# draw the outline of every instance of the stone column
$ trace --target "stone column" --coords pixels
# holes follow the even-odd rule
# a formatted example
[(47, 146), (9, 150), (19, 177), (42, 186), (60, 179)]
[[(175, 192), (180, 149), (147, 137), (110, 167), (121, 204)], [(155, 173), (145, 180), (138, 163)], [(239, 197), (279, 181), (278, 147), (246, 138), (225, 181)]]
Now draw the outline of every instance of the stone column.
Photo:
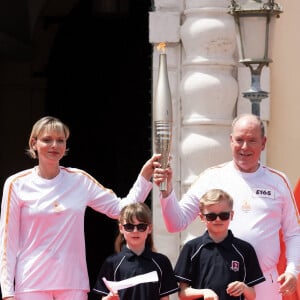
[[(198, 174), (208, 167), (232, 159), (229, 144), (230, 125), (236, 113), (238, 89), (235, 73), (236, 61), (235, 57), (236, 47), (236, 38), (233, 18), (228, 13), (228, 0), (181, 0), (173, 1), (155, 1), (155, 11), (150, 14), (150, 41), (153, 45), (153, 93), (155, 89), (155, 85), (157, 77), (158, 57), (154, 47), (158, 42), (167, 42), (167, 49), (168, 69), (173, 105), (174, 121), (172, 150), (172, 165), (174, 172), (174, 187), (179, 199), (189, 187)], [(176, 261), (182, 244), (187, 240), (202, 233), (203, 228), (198, 220), (194, 222), (183, 232), (172, 234), (167, 232), (161, 215), (161, 209), (158, 197), (159, 192), (156, 186), (153, 193), (154, 237), (156, 246), (159, 251), (168, 255), (172, 262)]]
[[(181, 195), (185, 192), (197, 176), (206, 168), (231, 159), (229, 143), (230, 126), (236, 111), (236, 104), (238, 88), (234, 74), (236, 62), (234, 56), (236, 52), (236, 38), (233, 18), (227, 12), (228, 1), (214, 0), (207, 1), (186, 1), (186, 6), (184, 12), (184, 19), (181, 29), (181, 38), (183, 50), (182, 71), (182, 76), (180, 88), (180, 95), (182, 110), (180, 153), (181, 159)], [(181, 244), (195, 235), (200, 235), (201, 223), (197, 220), (182, 233)]]

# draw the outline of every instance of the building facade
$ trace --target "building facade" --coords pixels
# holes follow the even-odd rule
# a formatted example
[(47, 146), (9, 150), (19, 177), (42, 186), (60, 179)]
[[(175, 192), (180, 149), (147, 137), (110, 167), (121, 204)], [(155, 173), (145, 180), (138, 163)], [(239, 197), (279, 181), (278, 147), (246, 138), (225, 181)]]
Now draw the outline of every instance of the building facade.
[[(134, 179), (140, 166), (154, 151), (152, 132), (151, 107), (155, 94), (158, 66), (157, 43), (166, 42), (168, 69), (173, 108), (172, 164), (174, 171), (174, 188), (179, 198), (189, 187), (197, 175), (207, 167), (231, 159), (229, 144), (230, 124), (237, 114), (251, 111), (251, 104), (241, 94), (250, 87), (250, 71), (238, 63), (234, 20), (228, 13), (229, 0), (93, 0), (89, 1), (71, 0), (58, 1), (50, 0), (24, 0), (17, 4), (9, 0), (3, 0), (0, 5), (0, 100), (2, 148), (0, 152), (1, 166), (0, 175), (1, 183), (12, 173), (32, 165), (31, 161), (24, 159), (24, 150), (31, 127), (37, 118), (46, 113), (55, 113), (71, 123), (71, 131), (76, 133), (71, 139), (70, 161), (75, 166), (82, 167), (97, 177), (105, 178), (108, 187), (112, 182), (123, 192), (129, 188), (128, 178)], [(283, 12), (274, 23), (270, 45), (272, 62), (262, 73), (262, 88), (269, 92), (269, 97), (261, 102), (261, 115), (266, 124), (268, 140), (262, 159), (266, 164), (287, 173), (293, 187), (300, 176), (298, 155), (300, 146), (300, 104), (297, 90), (300, 66), (300, 36), (298, 32), (300, 1), (280, 0)], [(199, 221), (195, 221), (184, 232), (173, 234), (167, 232), (162, 219), (157, 187), (154, 187), (151, 200), (154, 217), (154, 235), (156, 247), (174, 262), (184, 242), (198, 234), (203, 230)], [(100, 226), (105, 222), (111, 237), (106, 241), (112, 245), (104, 254), (102, 249), (89, 252), (91, 284), (103, 258), (112, 250), (115, 227), (107, 219), (96, 220), (90, 215), (91, 224), (86, 228)], [(56, 64), (56, 92), (51, 94), (52, 82), (47, 74), (49, 65), (53, 66), (54, 57), (62, 57)], [(87, 140), (94, 141), (101, 135), (99, 150), (90, 153), (95, 144), (85, 144), (86, 134), (93, 130), (94, 134)], [(110, 162), (105, 168), (115, 171), (101, 173), (96, 167), (102, 168), (105, 161)], [(92, 243), (98, 228), (94, 228), (89, 239)], [(95, 102), (99, 102), (103, 112), (98, 114)], [(111, 145), (107, 151), (102, 150), (105, 144)], [(79, 109), (75, 111), (78, 101), (81, 103)], [(77, 147), (77, 156), (72, 156)], [(138, 81), (144, 75), (145, 81)], [(102, 155), (105, 159), (99, 160)]]

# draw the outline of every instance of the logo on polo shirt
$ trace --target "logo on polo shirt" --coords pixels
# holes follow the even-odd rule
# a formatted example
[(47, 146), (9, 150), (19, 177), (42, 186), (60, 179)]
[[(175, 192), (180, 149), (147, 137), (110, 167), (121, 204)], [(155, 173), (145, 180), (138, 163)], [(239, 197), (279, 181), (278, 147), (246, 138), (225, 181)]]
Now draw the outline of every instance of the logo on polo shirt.
[(237, 261), (232, 261), (231, 264), (231, 268), (229, 268), (235, 272), (238, 272), (239, 270), (239, 264), (241, 264)]

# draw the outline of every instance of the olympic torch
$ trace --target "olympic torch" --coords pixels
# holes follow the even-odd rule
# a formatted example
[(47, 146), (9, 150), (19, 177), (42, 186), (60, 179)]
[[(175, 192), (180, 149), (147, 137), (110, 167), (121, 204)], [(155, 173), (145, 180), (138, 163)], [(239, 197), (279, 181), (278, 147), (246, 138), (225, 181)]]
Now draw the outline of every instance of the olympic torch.
[[(169, 83), (167, 65), (167, 59), (165, 51), (165, 43), (160, 43), (157, 48), (160, 52), (159, 57), (159, 64), (157, 85), (153, 108), (154, 132), (155, 149), (157, 153), (161, 154), (160, 164), (163, 169), (167, 168), (168, 164), (171, 145), (172, 133), (172, 104), (171, 93)], [(165, 191), (167, 187), (167, 181), (161, 183), (159, 187), (160, 191)]]

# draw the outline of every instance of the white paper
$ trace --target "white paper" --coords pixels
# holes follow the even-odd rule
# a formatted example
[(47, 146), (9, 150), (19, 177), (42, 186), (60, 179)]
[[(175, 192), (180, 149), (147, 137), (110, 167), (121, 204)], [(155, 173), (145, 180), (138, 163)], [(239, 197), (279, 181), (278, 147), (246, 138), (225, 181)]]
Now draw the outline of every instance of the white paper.
[(150, 282), (154, 282), (158, 281), (158, 276), (156, 270), (151, 272), (140, 275), (135, 276), (124, 280), (118, 281), (108, 281), (104, 276), (102, 279), (104, 282), (107, 288), (112, 292), (116, 292), (119, 290), (134, 286), (143, 283)]

